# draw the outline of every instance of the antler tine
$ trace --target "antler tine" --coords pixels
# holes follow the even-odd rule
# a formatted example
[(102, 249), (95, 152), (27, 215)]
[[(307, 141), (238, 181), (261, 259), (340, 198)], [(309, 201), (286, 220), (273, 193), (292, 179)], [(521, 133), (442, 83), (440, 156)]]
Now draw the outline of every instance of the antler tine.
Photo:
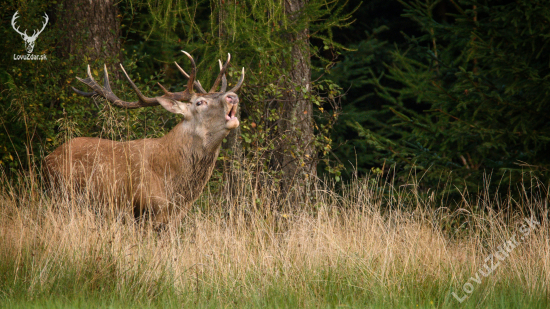
[(79, 90), (74, 87), (71, 86), (74, 92), (82, 96), (87, 97), (91, 97), (97, 95), (99, 94), (94, 91), (90, 92), (86, 92)]
[(165, 87), (160, 84), (160, 82), (157, 82), (157, 84), (165, 94), (165, 96), (171, 96), (172, 94), (172, 93), (168, 91)]
[(206, 94), (206, 92), (202, 86), (199, 80), (197, 80), (199, 79), (195, 80), (195, 84), (199, 89), (202, 92), (200, 93)]
[(107, 68), (105, 63), (104, 66), (104, 78), (103, 76), (104, 82), (104, 87), (108, 92), (112, 92), (110, 85), (110, 83)]
[[(92, 97), (98, 95), (99, 95), (95, 90), (91, 92), (88, 92), (82, 91), (72, 86), (71, 87), (76, 94), (86, 97)], [(76, 77), (78, 80), (88, 85), (88, 83), (78, 77)], [(93, 80), (92, 78), (92, 82), (96, 82)], [(106, 75), (105, 73), (104, 77), (104, 79)]]
[(181, 68), (177, 62), (174, 62), (174, 63), (182, 74), (187, 78), (189, 78), (189, 75)]
[[(137, 94), (139, 102), (141, 103), (138, 107), (142, 107), (149, 106), (158, 105), (159, 103), (156, 98), (150, 98), (146, 97), (142, 94), (138, 88), (130, 78), (129, 76), (122, 65), (121, 63), (120, 66), (125, 76), (136, 94)], [(127, 106), (122, 106), (125, 107)]]
[[(222, 79), (222, 85), (220, 89), (220, 92), (226, 92), (227, 86), (227, 79), (225, 74), (223, 74)], [(220, 59), (218, 59), (220, 70), (221, 72), (223, 65), (222, 67), (222, 63)]]
[(108, 72), (106, 66), (104, 66), (104, 87), (101, 87), (93, 78), (90, 67), (88, 64), (87, 69), (87, 73), (88, 77), (84, 79), (76, 77), (79, 81), (85, 84), (89, 87), (95, 91), (91, 92), (87, 92), (81, 91), (73, 87), (71, 88), (78, 94), (86, 97), (99, 96), (104, 98), (114, 104), (120, 107), (127, 108), (137, 108), (146, 106), (150, 106), (159, 104), (155, 98), (148, 98), (142, 95), (139, 91), (135, 85), (129, 78), (121, 64), (121, 67), (125, 75), (138, 95), (140, 101), (129, 102), (121, 100), (112, 92), (109, 81)]
[(173, 93), (168, 91), (162, 84), (158, 83), (157, 84), (161, 89), (164, 93), (163, 97), (179, 101), (189, 101), (193, 95), (186, 91), (178, 92)]
[(84, 79), (76, 77), (79, 81), (85, 84), (94, 90), (93, 92), (84, 92), (77, 89), (73, 87), (73, 90), (78, 94), (88, 97), (92, 96), (97, 95), (101, 96), (110, 101), (119, 99), (110, 91), (106, 89), (101, 87), (93, 78), (89, 64), (87, 68), (87, 72), (88, 78)]
[(195, 79), (196, 73), (196, 66), (195, 62), (193, 58), (190, 54), (185, 51), (182, 50), (183, 53), (190, 59), (192, 66), (191, 72), (189, 76), (189, 79), (187, 85), (187, 89), (186, 91), (191, 94), (193, 93), (193, 87)]
[(231, 56), (228, 52), (228, 58), (225, 64), (220, 68), (220, 72), (217, 77), (212, 87), (209, 92), (210, 93), (215, 92), (219, 84), (222, 79), (222, 76), (224, 76), (226, 70), (229, 64), (231, 57)]
[(242, 70), (242, 74), (236, 86), (232, 88), (229, 92), (237, 92), (239, 90), (243, 83), (245, 75), (245, 70), (243, 66)]
[[(207, 93), (204, 89), (200, 83), (199, 79), (195, 80), (194, 85), (199, 91), (199, 92), (204, 94)], [(189, 78), (189, 75), (181, 68), (177, 62), (174, 62), (177, 67), (182, 74), (187, 78)]]

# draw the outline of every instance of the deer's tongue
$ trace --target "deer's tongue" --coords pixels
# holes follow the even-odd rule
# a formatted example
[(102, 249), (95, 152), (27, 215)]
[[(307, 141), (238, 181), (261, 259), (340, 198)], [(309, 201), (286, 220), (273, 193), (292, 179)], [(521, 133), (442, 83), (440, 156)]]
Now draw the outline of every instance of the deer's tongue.
[(226, 113), (225, 119), (228, 121), (232, 119), (235, 119), (236, 118), (235, 113), (236, 115), (236, 106), (232, 106), (231, 110), (230, 110), (227, 115)]
[(235, 105), (233, 105), (230, 111), (225, 115), (226, 123), (226, 129), (230, 129), (228, 130), (234, 129), (239, 126), (239, 121), (235, 115), (236, 113), (237, 106)]

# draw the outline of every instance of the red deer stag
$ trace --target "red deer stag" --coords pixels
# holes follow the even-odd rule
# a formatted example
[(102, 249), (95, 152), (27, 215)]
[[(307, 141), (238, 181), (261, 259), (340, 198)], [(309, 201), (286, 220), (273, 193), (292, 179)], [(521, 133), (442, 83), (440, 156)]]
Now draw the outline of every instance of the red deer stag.
[[(127, 102), (120, 99), (112, 92), (106, 67), (104, 69), (104, 86), (102, 87), (94, 80), (88, 67), (88, 78), (78, 80), (91, 88), (94, 92), (85, 92), (72, 88), (76, 93), (87, 97), (100, 96), (121, 108), (137, 108), (161, 104), (166, 110), (183, 116), (183, 120), (163, 137), (120, 142), (105, 139), (86, 137), (75, 138), (60, 146), (45, 158), (44, 167), (45, 173), (54, 183), (88, 189), (95, 196), (106, 201), (110, 197), (114, 197), (118, 208), (130, 204), (136, 216), (146, 213), (151, 214), (155, 223), (163, 224), (172, 219), (177, 219), (184, 215), (191, 204), (198, 198), (211, 175), (223, 140), (231, 130), (239, 127), (239, 120), (235, 117), (239, 100), (236, 93), (243, 84), (244, 76), (244, 68), (237, 84), (228, 91), (225, 73), (230, 61), (230, 54), (223, 67), (220, 60), (220, 72), (208, 93), (204, 90), (199, 81), (195, 80), (196, 66), (193, 58), (187, 53), (182, 51), (191, 61), (192, 69), (189, 75), (176, 63), (179, 70), (188, 78), (186, 91), (171, 93), (158, 83), (164, 94), (153, 98), (145, 97), (131, 79), (121, 65), (121, 69), (138, 97), (137, 101)], [(221, 81), (221, 91), (215, 92)], [(199, 91), (194, 92), (193, 86)]]

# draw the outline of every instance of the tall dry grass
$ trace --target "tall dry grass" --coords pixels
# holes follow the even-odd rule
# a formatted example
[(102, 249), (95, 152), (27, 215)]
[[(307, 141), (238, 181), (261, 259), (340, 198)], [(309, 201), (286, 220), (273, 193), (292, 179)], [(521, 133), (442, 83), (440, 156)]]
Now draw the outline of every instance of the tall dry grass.
[[(473, 284), (472, 304), (486, 305), (499, 290), (515, 290), (534, 299), (547, 298), (550, 284), (550, 247), (547, 214), (547, 195), (544, 187), (525, 192), (521, 199), (483, 194), (465, 196), (458, 209), (452, 212), (444, 200), (436, 200), (434, 195), (420, 197), (418, 184), (398, 184), (390, 180), (371, 178), (358, 179), (338, 190), (331, 184), (316, 180), (309, 191), (296, 186), (291, 199), (279, 192), (276, 185), (261, 184), (245, 169), (231, 182), (238, 189), (227, 190), (211, 184), (184, 220), (159, 232), (146, 220), (136, 221), (128, 215), (111, 211), (108, 205), (99, 205), (86, 194), (74, 196), (62, 190), (46, 191), (35, 177), (22, 176), (16, 186), (5, 183), (0, 193), (0, 301), (30, 301), (57, 295), (68, 301), (75, 297), (101, 297), (103, 292), (125, 302), (171, 302), (193, 306), (208, 303), (240, 307), (249, 302), (265, 305), (271, 301), (299, 307), (346, 304), (416, 304), (435, 307), (455, 306), (459, 304), (451, 294), (465, 295), (461, 288), (483, 266), (488, 255), (520, 229), (524, 219), (535, 215), (540, 224), (481, 284)], [(513, 211), (519, 203), (532, 212)]]

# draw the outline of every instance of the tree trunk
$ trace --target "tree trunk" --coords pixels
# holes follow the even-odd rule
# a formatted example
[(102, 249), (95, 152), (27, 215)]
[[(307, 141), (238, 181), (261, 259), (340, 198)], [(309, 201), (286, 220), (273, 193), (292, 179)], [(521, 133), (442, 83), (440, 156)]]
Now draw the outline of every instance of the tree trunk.
[[(241, 187), (239, 184), (239, 180), (241, 180), (242, 168), (244, 153), (242, 149), (242, 144), (239, 138), (241, 132), (241, 128), (240, 126), (235, 129), (230, 131), (228, 135), (224, 140), (222, 145), (223, 165), (223, 174), (224, 193), (228, 196), (239, 196), (238, 192)], [(226, 5), (224, 0), (217, 0), (218, 12), (218, 39), (221, 41), (227, 40), (227, 35), (225, 25), (227, 13), (226, 8), (237, 3), (227, 3)], [(237, 110), (236, 117), (241, 120), (242, 98), (241, 100), (241, 104)], [(223, 63), (226, 60), (223, 55), (221, 59)], [(228, 46), (231, 43), (226, 42)]]
[[(311, 77), (309, 43), (309, 32), (307, 28), (289, 35), (289, 39), (293, 44), (288, 65), (289, 71), (287, 92), (281, 105), (282, 110), (281, 117), (278, 127), (281, 139), (275, 156), (277, 165), (284, 173), (283, 189), (287, 189), (296, 183), (305, 183), (316, 175), (316, 154), (315, 150), (311, 101), (303, 98), (311, 89)], [(297, 19), (307, 0), (285, 0), (285, 11), (291, 20)]]
[[(227, 140), (223, 143), (222, 148), (232, 151), (234, 159), (241, 160), (242, 154), (240, 141), (238, 140), (238, 136), (240, 136), (240, 126), (235, 129), (230, 131), (229, 135), (224, 139)], [(225, 22), (227, 14), (226, 9), (224, 5), (225, 1), (219, 0), (217, 4), (219, 8), (218, 13), (218, 40), (223, 41), (226, 35), (225, 26)], [(241, 113), (241, 109), (239, 108), (236, 115), (238, 119), (240, 119)], [(222, 62), (225, 61), (222, 57)]]
[(82, 57), (85, 62), (93, 61), (97, 59), (104, 59), (108, 62), (113, 63), (120, 60), (120, 19), (118, 16), (118, 10), (113, 0), (67, 0), (63, 2), (63, 9), (58, 12), (58, 24), (60, 29), (64, 35), (61, 41), (61, 47), (60, 52), (62, 57), (67, 57), (71, 55)]

